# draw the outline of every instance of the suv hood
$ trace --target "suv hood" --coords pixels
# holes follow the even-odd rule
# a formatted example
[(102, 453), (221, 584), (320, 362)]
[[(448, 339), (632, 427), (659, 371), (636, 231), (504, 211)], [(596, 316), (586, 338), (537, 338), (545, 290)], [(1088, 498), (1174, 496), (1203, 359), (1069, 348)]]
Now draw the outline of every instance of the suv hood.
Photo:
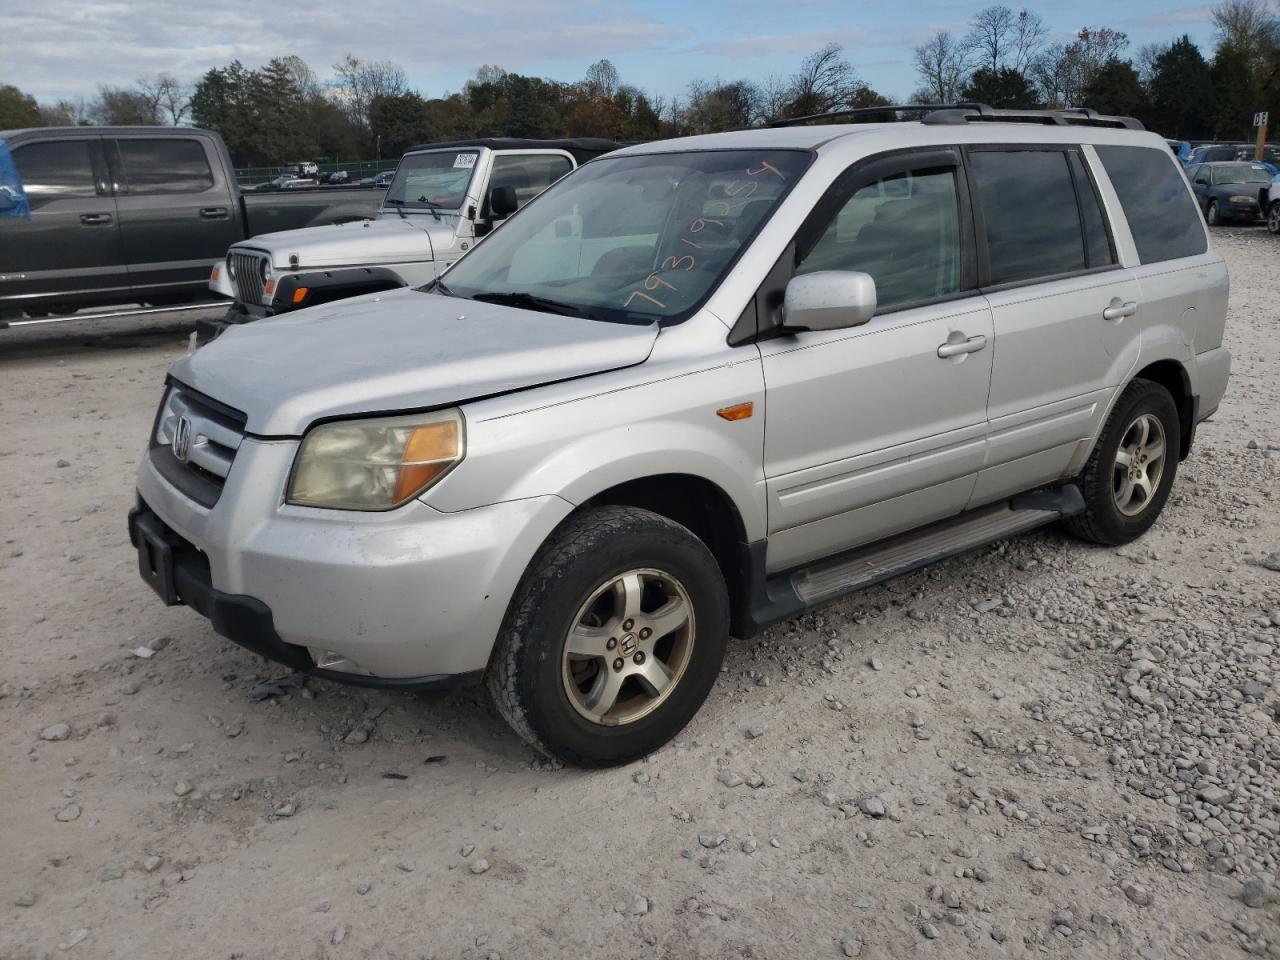
[(260, 235), (235, 246), (268, 251), (273, 267), (290, 270), (290, 256), (297, 255), (299, 269), (348, 266), (393, 264), (397, 262), (425, 262), (433, 259), (432, 232), (436, 235), (436, 244), (445, 248), (452, 243), (455, 222), (444, 216), (438, 224), (432, 217), (414, 214), (402, 219), (397, 215), (376, 219), (303, 228)]
[(247, 415), (247, 432), (261, 436), (300, 436), (312, 422), (324, 418), (425, 409), (635, 365), (647, 360), (658, 333), (658, 325), (636, 326), (563, 316), (401, 289), (358, 297), (228, 329), (211, 343), (178, 361), (169, 371), (175, 379)]

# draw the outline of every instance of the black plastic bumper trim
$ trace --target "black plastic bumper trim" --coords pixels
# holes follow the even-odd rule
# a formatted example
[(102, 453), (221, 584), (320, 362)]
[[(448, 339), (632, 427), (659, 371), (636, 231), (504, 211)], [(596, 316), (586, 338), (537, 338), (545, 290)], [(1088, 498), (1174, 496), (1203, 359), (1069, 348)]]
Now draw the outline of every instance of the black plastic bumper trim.
[[(213, 587), (207, 557), (169, 528), (139, 497), (138, 504), (129, 514), (130, 541), (137, 547), (145, 539), (140, 535), (143, 529), (150, 530), (153, 540), (161, 530), (172, 557), (171, 583), (178, 600), (208, 619), (216, 632), (250, 651), (310, 676), (352, 685), (384, 689), (439, 690), (479, 682), (484, 671), (401, 678), (389, 678), (346, 673), (317, 667), (306, 647), (285, 642), (275, 631), (272, 612), (267, 604), (253, 596), (228, 594)], [(144, 575), (144, 581), (154, 586)]]

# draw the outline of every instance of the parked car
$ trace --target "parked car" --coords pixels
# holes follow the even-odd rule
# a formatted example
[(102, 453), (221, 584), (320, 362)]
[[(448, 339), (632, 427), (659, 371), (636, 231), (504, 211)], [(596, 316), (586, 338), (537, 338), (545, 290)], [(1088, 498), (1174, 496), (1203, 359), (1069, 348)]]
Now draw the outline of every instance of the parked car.
[(298, 176), (303, 177), (314, 177), (318, 176), (318, 165), (312, 161), (304, 161), (295, 165)]
[(385, 189), (390, 183), (394, 176), (395, 170), (379, 172), (375, 175), (370, 177), (362, 178), (359, 182), (361, 186), (366, 186)]
[(366, 191), (293, 190), (273, 194), (241, 193), (225, 146), (216, 133), (192, 128), (122, 127), (71, 127), (0, 131), (11, 150), (30, 204), (31, 217), (0, 220), (0, 321), (123, 303), (169, 303), (206, 297), (210, 267), (221, 262), (230, 243), (265, 232), (358, 219), (373, 215), (379, 202)]
[(1276, 176), (1269, 184), (1265, 195), (1264, 204), (1266, 213), (1268, 231), (1275, 235), (1280, 235), (1280, 176)]
[[(1091, 543), (1127, 544), (1156, 523), (1199, 424), (1219, 407), (1231, 362), (1223, 342), (1229, 282), (1180, 167), (1161, 139), (1130, 120), (965, 108), (941, 109), (918, 122), (761, 128), (632, 146), (588, 164), (555, 184), (427, 287), (383, 292), (233, 329), (171, 367), (137, 481), (139, 500), (128, 521), (142, 576), (168, 604), (186, 603), (237, 643), (307, 674), (381, 688), (441, 688), (485, 678), (501, 712), (531, 745), (569, 763), (593, 766), (629, 761), (657, 749), (693, 717), (728, 660), (736, 677), (744, 651), (727, 640), (932, 561), (1054, 521)], [(406, 158), (417, 192), (462, 211), (471, 187)]]
[(579, 164), (617, 148), (616, 142), (596, 139), (548, 140), (489, 138), (412, 147), (393, 172), (376, 220), (356, 225), (308, 229), (258, 237), (231, 246), (224, 269), (219, 268), (209, 282), (212, 291), (235, 300), (224, 318), (198, 320), (199, 339), (210, 340), (229, 324), (242, 323), (343, 298), (425, 282), (434, 278), (519, 207)]
[(1236, 220), (1255, 221), (1262, 215), (1264, 208), (1261, 198), (1273, 176), (1264, 165), (1254, 162), (1220, 161), (1197, 164), (1188, 169), (1188, 177), (1208, 224), (1213, 225)]
[(326, 177), (326, 182), (330, 184), (344, 184), (349, 183), (350, 179), (348, 171), (343, 170), (341, 171), (333, 171)]

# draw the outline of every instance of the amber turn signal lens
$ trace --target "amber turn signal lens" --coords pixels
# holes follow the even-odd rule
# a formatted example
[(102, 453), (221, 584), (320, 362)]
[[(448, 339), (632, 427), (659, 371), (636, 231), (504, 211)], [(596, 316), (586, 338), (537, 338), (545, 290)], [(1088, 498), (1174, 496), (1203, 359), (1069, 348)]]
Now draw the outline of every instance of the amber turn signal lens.
[(221, 264), (215, 263), (212, 268), (210, 278), (210, 283), (215, 283), (219, 280), (221, 269)]
[(273, 295), (276, 285), (276, 280), (273, 278), (266, 281), (264, 287), (264, 293), (267, 295)]
[(426, 424), (415, 429), (406, 443), (395, 485), (393, 499), (398, 503), (404, 501), (432, 482), (459, 459), (461, 451), (458, 421), (451, 420)]
[(299, 304), (303, 302), (309, 293), (309, 288), (303, 287), (299, 287), (292, 293), (292, 300), (293, 304)]
[(736, 421), (750, 418), (753, 414), (753, 402), (746, 402), (722, 408), (717, 411), (717, 415), (722, 418), (728, 421)]

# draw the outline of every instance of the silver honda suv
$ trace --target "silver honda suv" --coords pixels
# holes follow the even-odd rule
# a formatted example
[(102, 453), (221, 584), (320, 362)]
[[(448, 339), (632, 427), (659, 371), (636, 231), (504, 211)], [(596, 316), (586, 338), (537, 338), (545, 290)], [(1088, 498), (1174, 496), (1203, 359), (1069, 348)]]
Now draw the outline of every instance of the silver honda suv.
[(173, 365), (137, 481), (138, 501), (128, 524), (142, 575), (168, 604), (187, 603), (233, 641), (304, 674), (381, 688), (437, 688), (484, 679), (509, 723), (536, 748), (572, 764), (620, 764), (655, 750), (690, 722), (718, 676), (729, 640), (904, 571), (1052, 521), (1092, 543), (1125, 544), (1156, 522), (1199, 423), (1219, 407), (1231, 363), (1222, 342), (1229, 284), (1185, 178), (1162, 140), (1130, 120), (1078, 113), (1013, 114), (971, 106), (939, 110), (912, 122), (795, 125), (641, 144), (587, 164), (545, 192), (428, 287), (365, 296), (235, 329)]

